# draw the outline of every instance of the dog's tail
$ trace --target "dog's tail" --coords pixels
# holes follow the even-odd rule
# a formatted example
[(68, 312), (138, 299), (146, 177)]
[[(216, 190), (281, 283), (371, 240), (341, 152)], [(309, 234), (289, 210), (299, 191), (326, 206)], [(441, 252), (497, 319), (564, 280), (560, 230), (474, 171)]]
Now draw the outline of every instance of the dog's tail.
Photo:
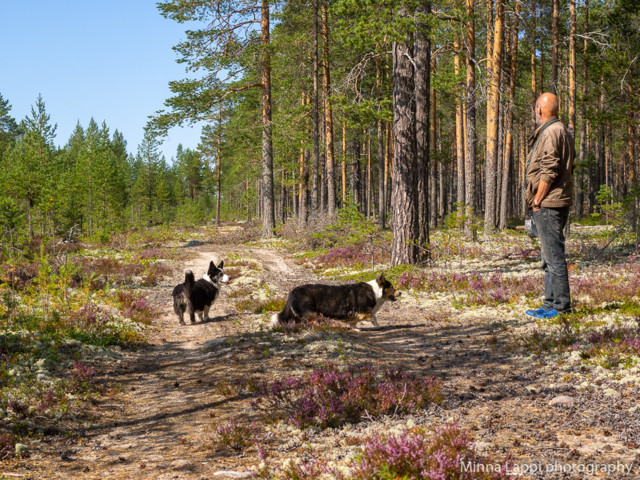
[(272, 315), (270, 324), (272, 328), (276, 328), (284, 325), (297, 318), (293, 310), (292, 303), (292, 295), (289, 295), (289, 297), (283, 310), (284, 311)]
[(195, 277), (192, 271), (188, 269), (185, 273), (184, 289), (184, 293), (187, 299), (190, 298), (193, 287), (195, 283)]
[(271, 328), (276, 328), (282, 325), (282, 312), (274, 313), (271, 317), (270, 324)]

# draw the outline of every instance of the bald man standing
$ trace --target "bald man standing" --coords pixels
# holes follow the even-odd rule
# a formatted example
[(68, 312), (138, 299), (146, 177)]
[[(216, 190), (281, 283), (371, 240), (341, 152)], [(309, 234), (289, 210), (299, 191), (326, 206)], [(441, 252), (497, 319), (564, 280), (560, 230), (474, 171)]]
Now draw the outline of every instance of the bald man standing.
[(545, 273), (544, 299), (542, 307), (536, 310), (528, 310), (525, 314), (540, 318), (550, 318), (567, 313), (571, 313), (571, 303), (565, 249), (564, 229), (569, 217), (569, 210), (573, 202), (573, 182), (572, 177), (575, 157), (574, 138), (563, 123), (558, 118), (558, 99), (553, 93), (543, 93), (536, 101), (535, 110), (537, 127), (529, 141), (530, 153), (526, 175), (526, 200), (533, 216), (541, 245), (542, 267)]

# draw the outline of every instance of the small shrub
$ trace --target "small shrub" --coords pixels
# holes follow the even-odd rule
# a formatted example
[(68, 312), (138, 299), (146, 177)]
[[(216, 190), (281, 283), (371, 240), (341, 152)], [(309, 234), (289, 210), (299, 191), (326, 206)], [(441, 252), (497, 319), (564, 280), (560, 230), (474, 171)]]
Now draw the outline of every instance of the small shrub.
[(85, 365), (77, 360), (73, 362), (73, 369), (71, 375), (71, 385), (73, 393), (84, 395), (88, 394), (92, 391), (94, 387), (93, 383), (94, 369)]
[(244, 287), (233, 290), (228, 291), (227, 296), (229, 298), (241, 298), (248, 297), (254, 292), (253, 288), (246, 286), (248, 287)]
[(581, 358), (585, 360), (594, 359), (596, 363), (601, 365), (605, 368), (614, 368), (619, 366), (628, 367), (636, 363), (635, 356), (640, 355), (640, 317), (636, 318), (637, 326), (633, 327), (606, 327), (600, 330), (579, 330), (579, 323), (571, 323), (570, 319), (565, 319), (561, 324), (560, 328), (545, 332), (536, 329), (529, 335), (522, 339), (525, 346), (534, 352), (549, 351), (563, 352), (572, 351), (579, 351)]
[(122, 314), (126, 317), (134, 321), (142, 323), (149, 324), (154, 315), (157, 313), (155, 309), (147, 300), (142, 293), (136, 294), (125, 291), (119, 291), (116, 295), (117, 301), (121, 304), (122, 310)]
[(14, 455), (15, 451), (14, 444), (15, 446), (15, 439), (13, 435), (9, 433), (2, 433), (0, 436), (0, 460), (5, 460), (9, 458)]
[(165, 258), (166, 256), (165, 251), (158, 247), (147, 247), (139, 253), (134, 257), (134, 261), (138, 262), (146, 260), (147, 261), (152, 260), (156, 260), (160, 258)]
[(93, 327), (97, 325), (106, 323), (110, 318), (107, 313), (94, 303), (86, 303), (72, 316), (74, 325), (78, 327)]
[(477, 272), (461, 273), (445, 273), (431, 272), (425, 273), (408, 271), (401, 274), (398, 279), (396, 285), (397, 289), (412, 288), (420, 291), (443, 292), (455, 294), (465, 291), (465, 296), (457, 298), (457, 301), (466, 306), (479, 305), (486, 305), (495, 306), (514, 301), (519, 301), (521, 297), (534, 297), (540, 293), (540, 285), (543, 284), (542, 275), (514, 277), (499, 272), (495, 272), (490, 275)]
[(233, 268), (228, 268), (226, 264), (225, 266), (225, 273), (233, 280), (234, 280), (242, 276), (242, 271), (240, 268), (236, 268), (232, 267)]
[(28, 405), (17, 400), (10, 400), (7, 404), (7, 408), (13, 412), (16, 416), (24, 418), (27, 417), (30, 409)]
[(216, 445), (226, 447), (236, 451), (241, 451), (255, 441), (255, 437), (258, 432), (258, 428), (253, 423), (248, 426), (238, 424), (234, 418), (231, 422), (217, 426), (216, 431), (217, 437), (215, 441)]
[(587, 302), (583, 302), (578, 308), (592, 307), (615, 302), (635, 302), (640, 295), (640, 262), (635, 257), (631, 257), (628, 261), (608, 268), (606, 275), (600, 275), (595, 272), (586, 271), (583, 275), (576, 277), (570, 277), (570, 282), (573, 295), (579, 298), (588, 298)]
[(370, 263), (376, 264), (385, 263), (389, 263), (390, 259), (390, 248), (378, 249), (371, 249), (369, 245), (357, 244), (345, 247), (335, 247), (330, 249), (327, 253), (317, 256), (314, 260), (315, 263), (320, 264), (326, 268), (341, 267), (362, 267)]
[(300, 322), (296, 322), (284, 323), (275, 328), (274, 331), (281, 331), (288, 335), (296, 333), (305, 332), (309, 331), (318, 333), (343, 332), (347, 332), (351, 331), (351, 327), (345, 323), (324, 317), (323, 315), (319, 315), (318, 317)]
[(263, 301), (251, 297), (235, 303), (236, 309), (240, 311), (248, 311), (257, 314), (261, 314), (269, 312), (273, 312), (282, 311), (284, 308), (287, 300), (283, 298), (279, 298)]
[(162, 279), (170, 274), (171, 270), (169, 266), (161, 263), (152, 263), (147, 266), (142, 276), (141, 281), (141, 285), (146, 287), (150, 286), (154, 286), (158, 284)]
[(214, 392), (228, 398), (243, 395), (252, 395), (256, 393), (260, 390), (260, 386), (256, 380), (251, 378), (247, 379), (243, 379), (231, 382), (223, 381), (216, 382), (213, 386)]
[[(397, 435), (376, 434), (366, 441), (359, 456), (355, 459), (349, 478), (354, 480), (387, 479), (471, 480), (476, 479), (504, 479), (509, 478), (506, 462), (488, 462), (477, 455), (473, 450), (469, 437), (456, 425), (446, 425), (430, 436), (420, 429), (413, 431), (406, 430)], [(476, 466), (481, 464), (492, 468), (480, 469), (464, 469), (463, 464)]]
[[(258, 478), (268, 479), (291, 480), (311, 480), (329, 478), (344, 478), (338, 474), (334, 474), (334, 472), (330, 472), (326, 465), (326, 461), (322, 461), (315, 456), (312, 459), (303, 461), (296, 461), (292, 459), (287, 459), (282, 466), (271, 465), (268, 461), (264, 461), (261, 467), (257, 472)], [(327, 474), (332, 475), (328, 478)]]
[(278, 380), (263, 386), (260, 397), (253, 403), (254, 407), (268, 414), (270, 418), (284, 419), (300, 428), (315, 426), (323, 428), (340, 426), (345, 423), (358, 423), (365, 412), (372, 416), (413, 411), (426, 407), (430, 403), (440, 401), (441, 383), (434, 378), (421, 379), (404, 373), (399, 370), (383, 372), (370, 365), (359, 368), (353, 366), (342, 372), (336, 365), (330, 364), (323, 369), (319, 369), (301, 377), (289, 377), (282, 381)]

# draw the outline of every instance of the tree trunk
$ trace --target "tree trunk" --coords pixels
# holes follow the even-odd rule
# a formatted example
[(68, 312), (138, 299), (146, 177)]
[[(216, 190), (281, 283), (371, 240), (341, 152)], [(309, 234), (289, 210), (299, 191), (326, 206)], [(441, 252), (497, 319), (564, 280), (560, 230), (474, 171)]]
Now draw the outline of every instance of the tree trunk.
[(321, 7), (321, 30), (323, 45), (323, 92), (325, 111), (326, 170), (327, 196), (327, 212), (330, 218), (334, 216), (336, 207), (336, 192), (333, 133), (332, 106), (330, 97), (331, 91), (329, 53), (328, 12), (327, 4), (326, 0), (323, 0)]
[(263, 210), (263, 237), (268, 238), (275, 236), (274, 180), (273, 175), (273, 155), (271, 101), (271, 79), (269, 45), (270, 41), (269, 22), (269, 0), (262, 0), (261, 40), (262, 48), (262, 63), (261, 67), (262, 87), (262, 188)]
[[(638, 220), (637, 216), (638, 210), (637, 180), (638, 176), (636, 161), (636, 128), (635, 115), (633, 111), (627, 113), (627, 142), (628, 158), (627, 167), (629, 180), (628, 185), (632, 188), (633, 202), (631, 207), (632, 217), (632, 228), (634, 232), (638, 231)], [(627, 89), (628, 99), (628, 104), (632, 104), (634, 100), (631, 86), (629, 85)]]
[(509, 97), (507, 105), (505, 124), (506, 135), (503, 162), (503, 176), (501, 192), (501, 196), (502, 200), (500, 214), (499, 228), (504, 230), (507, 226), (508, 218), (508, 202), (507, 202), (509, 186), (511, 183), (510, 167), (513, 147), (513, 137), (512, 133), (513, 127), (513, 119), (515, 102), (518, 41), (520, 9), (520, 0), (516, 0), (514, 22), (511, 37), (511, 52), (509, 83)]
[(475, 86), (475, 26), (473, 18), (475, 9), (474, 0), (466, 0), (466, 12), (469, 19), (467, 24), (466, 45), (467, 50), (466, 67), (466, 155), (465, 178), (465, 203), (466, 207), (465, 214), (466, 219), (465, 224), (465, 236), (475, 239), (476, 235), (475, 227), (473, 227), (473, 219), (475, 200), (475, 188), (476, 176), (475, 172), (476, 152), (476, 109)]
[[(575, 182), (576, 186), (576, 202), (575, 209), (577, 217), (581, 217), (584, 213), (583, 209), (584, 187), (583, 183), (584, 173), (584, 167), (587, 157), (587, 129), (588, 121), (586, 113), (586, 108), (588, 68), (588, 57), (587, 53), (588, 47), (588, 41), (586, 36), (583, 43), (583, 66), (582, 70), (581, 101), (581, 119), (580, 140), (578, 158), (578, 168), (576, 168)], [(583, 29), (585, 36), (588, 31), (589, 25), (588, 21), (589, 13), (588, 0), (584, 0), (584, 16)]]
[(527, 207), (525, 200), (524, 183), (526, 172), (526, 152), (525, 129), (524, 123), (520, 126), (519, 145), (519, 164), (520, 168), (519, 183), (519, 187), (518, 189), (520, 193), (518, 197), (520, 201), (521, 211), (522, 216), (524, 217), (526, 213)]
[(222, 133), (221, 110), (221, 106), (218, 115), (218, 129), (217, 148), (216, 183), (217, 192), (216, 195), (216, 224), (220, 226), (220, 213), (221, 191), (221, 173), (222, 147), (221, 149), (222, 141)]
[[(384, 136), (383, 123), (380, 117), (377, 121), (377, 155), (378, 177), (378, 222), (381, 229), (384, 229), (386, 225), (386, 211), (385, 168), (385, 159)], [(376, 87), (378, 96), (381, 97), (382, 94), (381, 89), (382, 72), (381, 71), (381, 61), (380, 57), (376, 57)]]
[[(605, 154), (605, 125), (601, 122), (598, 128), (598, 136), (599, 142), (596, 168), (596, 180), (594, 192), (594, 205), (595, 203), (595, 196), (599, 190), (600, 186), (604, 184)], [(600, 81), (600, 92), (599, 111), (600, 115), (604, 115), (606, 102), (605, 81), (604, 73), (603, 75), (602, 73)]]
[(539, 93), (545, 92), (544, 81), (544, 75), (545, 71), (544, 66), (545, 62), (544, 49), (544, 43), (541, 38), (540, 45), (540, 56), (541, 66), (539, 70), (540, 74), (540, 78), (538, 87), (539, 91)]
[(342, 138), (342, 176), (341, 180), (342, 186), (342, 200), (343, 206), (346, 202), (347, 190), (347, 169), (346, 142), (347, 132), (346, 125), (346, 121), (343, 121)]
[(416, 135), (415, 108), (413, 101), (415, 90), (413, 67), (411, 62), (412, 52), (407, 40), (393, 42), (393, 139), (392, 213), (393, 217), (392, 225), (393, 239), (391, 261), (391, 265), (408, 264), (415, 264), (419, 259), (417, 219), (417, 200), (418, 170), (415, 165), (416, 153)]
[(387, 142), (386, 141), (385, 158), (385, 194), (387, 199), (386, 208), (387, 213), (391, 211), (391, 196), (393, 168), (393, 154), (394, 156), (392, 124), (387, 122), (385, 127)]
[(486, 184), (485, 195), (485, 218), (484, 231), (485, 235), (493, 232), (496, 225), (497, 168), (499, 123), (501, 71), (502, 67), (502, 45), (504, 26), (504, 0), (496, 0), (496, 11), (494, 29), (494, 37), (493, 54), (491, 62), (491, 72), (487, 106), (487, 135), (485, 177)]
[(319, 51), (318, 47), (319, 39), (318, 10), (318, 0), (314, 0), (313, 8), (314, 24), (313, 55), (313, 109), (313, 162), (311, 184), (311, 212), (316, 213), (319, 208), (319, 200), (320, 152), (319, 147), (320, 137), (319, 126), (320, 122), (319, 115)]
[(568, 112), (569, 116), (568, 123), (568, 129), (570, 130), (571, 134), (575, 136), (576, 110), (576, 28), (576, 0), (569, 0), (570, 16), (569, 52), (569, 101)]
[[(427, 159), (426, 167), (429, 173), (429, 186), (428, 190), (429, 206), (429, 225), (433, 228), (437, 227), (438, 211), (438, 182), (437, 177), (438, 165), (435, 160), (437, 124), (436, 119), (436, 91), (433, 85), (429, 84), (429, 89), (428, 118), (429, 124), (428, 128), (429, 134), (429, 139), (428, 148), (429, 156)], [(436, 66), (435, 56), (430, 59), (431, 74), (434, 75)]]
[[(451, 165), (450, 160), (445, 163), (439, 154), (437, 163), (438, 171), (438, 209), (437, 216), (438, 222), (442, 225), (448, 209), (447, 200), (447, 193), (452, 183), (445, 182), (445, 172), (450, 170), (449, 166)], [(442, 153), (442, 135), (440, 122), (438, 119), (438, 137), (437, 148), (436, 150), (438, 154)]]
[[(456, 148), (457, 170), (457, 196), (456, 200), (458, 208), (461, 208), (464, 203), (465, 196), (464, 180), (465, 170), (464, 166), (465, 160), (464, 129), (463, 112), (463, 101), (461, 97), (461, 93), (457, 88), (456, 103)], [(456, 81), (458, 80), (461, 68), (460, 51), (460, 39), (456, 36), (454, 46), (456, 53), (454, 59), (454, 69)]]
[(433, 184), (435, 177), (430, 166), (430, 138), (431, 134), (430, 127), (435, 129), (435, 124), (430, 124), (431, 109), (430, 104), (430, 79), (431, 55), (430, 42), (426, 34), (426, 27), (420, 17), (429, 13), (423, 9), (417, 9), (415, 21), (414, 50), (415, 74), (415, 123), (416, 167), (417, 209), (418, 247), (420, 251), (416, 253), (420, 258), (415, 260), (422, 260), (427, 257), (427, 251), (425, 247), (429, 242), (430, 212), (436, 213)]
[(360, 170), (360, 166), (361, 146), (360, 141), (356, 134), (352, 142), (353, 148), (353, 160), (351, 166), (351, 194), (352, 200), (355, 204), (360, 206), (361, 201), (359, 193), (360, 191), (360, 183), (361, 179)]
[[(632, 228), (635, 233), (635, 242), (637, 246), (640, 239), (640, 223), (638, 219), (638, 212), (640, 208), (640, 198), (638, 195), (638, 150), (636, 146), (638, 142), (638, 127), (634, 112), (629, 112), (628, 138), (629, 158), (629, 178), (629, 185), (633, 190), (632, 223)], [(631, 86), (628, 87), (629, 95), (629, 104), (633, 104), (634, 100)], [(637, 97), (635, 101), (637, 105)]]
[(493, 64), (491, 64), (493, 55), (494, 37), (495, 32), (494, 29), (493, 4), (494, 0), (486, 0), (486, 36), (487, 58), (487, 75), (489, 75)]
[(552, 58), (551, 85), (550, 89), (551, 93), (558, 94), (558, 56), (559, 34), (559, 0), (553, 0), (552, 15)]
[[(309, 177), (309, 167), (310, 151), (304, 146), (305, 141), (301, 141), (300, 162), (300, 177), (298, 197), (298, 219), (301, 225), (306, 225), (308, 217)], [(302, 105), (305, 106), (309, 105), (311, 102), (310, 96), (308, 92), (303, 92)], [(305, 134), (309, 134), (309, 128), (308, 123), (305, 122)]]
[(531, 124), (534, 129), (536, 124), (535, 107), (535, 103), (537, 99), (537, 91), (536, 80), (537, 76), (536, 69), (536, 19), (537, 17), (536, 0), (531, 0), (531, 24), (530, 29), (531, 63), (530, 61), (531, 69), (531, 93), (532, 97), (531, 106)]
[(372, 183), (372, 168), (371, 162), (372, 158), (371, 151), (371, 136), (367, 135), (367, 169), (366, 196), (366, 216), (370, 217), (372, 213), (372, 190), (373, 192)]

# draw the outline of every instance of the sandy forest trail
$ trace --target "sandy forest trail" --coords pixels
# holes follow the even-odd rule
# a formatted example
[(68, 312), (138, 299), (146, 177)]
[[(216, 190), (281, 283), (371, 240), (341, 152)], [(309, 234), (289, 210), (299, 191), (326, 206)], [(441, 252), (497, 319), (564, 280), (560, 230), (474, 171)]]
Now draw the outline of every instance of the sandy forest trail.
[[(211, 321), (180, 326), (172, 308), (171, 289), (183, 280), (186, 268), (192, 269), (198, 278), (206, 271), (211, 260), (217, 262), (226, 258), (226, 248), (213, 250), (205, 245), (195, 248), (198, 254), (148, 295), (161, 313), (147, 330), (149, 346), (137, 352), (123, 353), (121, 360), (103, 371), (110, 393), (96, 405), (79, 441), (71, 440), (62, 445), (57, 441), (45, 455), (34, 455), (30, 474), (33, 478), (124, 479), (203, 478), (204, 470), (208, 474), (224, 469), (224, 461), (219, 465), (207, 458), (207, 437), (213, 435), (215, 409), (225, 404), (226, 400), (213, 400), (212, 382), (226, 379), (225, 370), (229, 365), (213, 352), (224, 349), (224, 343), (215, 341), (248, 330), (242, 324), (244, 315), (237, 313), (225, 291), (225, 287), (210, 313)], [(283, 283), (283, 291), (303, 278), (310, 279), (311, 274), (271, 249), (245, 249), (244, 257), (260, 263), (265, 281)], [(55, 465), (56, 456), (62, 461)]]
[[(556, 366), (534, 361), (512, 347), (517, 321), (466, 315), (464, 311), (448, 316), (405, 295), (401, 301), (384, 307), (378, 316), (382, 328), (364, 328), (334, 336), (308, 335), (305, 345), (266, 338), (260, 331), (264, 315), (237, 312), (234, 294), (252, 284), (234, 280), (223, 292), (210, 313), (212, 321), (180, 326), (172, 310), (170, 292), (188, 267), (201, 276), (211, 260), (225, 259), (232, 253), (259, 266), (255, 281), (268, 285), (273, 293), (283, 297), (294, 285), (319, 279), (284, 252), (272, 248), (206, 244), (193, 248), (193, 258), (175, 270), (174, 276), (148, 292), (161, 313), (148, 329), (149, 346), (135, 352), (122, 352), (120, 360), (100, 372), (108, 391), (82, 421), (81, 436), (44, 442), (19, 468), (19, 473), (33, 479), (182, 479), (239, 478), (232, 473), (246, 471), (259, 463), (255, 447), (239, 453), (222, 449), (214, 443), (216, 425), (238, 418), (260, 421), (245, 397), (220, 395), (215, 388), (217, 382), (295, 374), (315, 368), (320, 361), (344, 359), (354, 363), (373, 362), (382, 366), (403, 366), (413, 374), (438, 376), (443, 382), (443, 404), (412, 416), (409, 421), (435, 429), (446, 422), (457, 422), (475, 438), (478, 449), (489, 453), (496, 462), (510, 456), (521, 463), (579, 463), (640, 460), (638, 416), (624, 415), (638, 401), (637, 389), (613, 398), (579, 391), (564, 381)], [(272, 459), (296, 458), (311, 449), (339, 458), (346, 445), (353, 446), (337, 428), (309, 433), (289, 432), (285, 427), (260, 439)], [(362, 423), (347, 434), (362, 435), (373, 430), (401, 425), (408, 420), (391, 418)], [(563, 395), (571, 398), (566, 405), (550, 406), (549, 401)], [(535, 478), (583, 478), (569, 474), (565, 477), (531, 476)], [(640, 478), (620, 475), (607, 478)]]

